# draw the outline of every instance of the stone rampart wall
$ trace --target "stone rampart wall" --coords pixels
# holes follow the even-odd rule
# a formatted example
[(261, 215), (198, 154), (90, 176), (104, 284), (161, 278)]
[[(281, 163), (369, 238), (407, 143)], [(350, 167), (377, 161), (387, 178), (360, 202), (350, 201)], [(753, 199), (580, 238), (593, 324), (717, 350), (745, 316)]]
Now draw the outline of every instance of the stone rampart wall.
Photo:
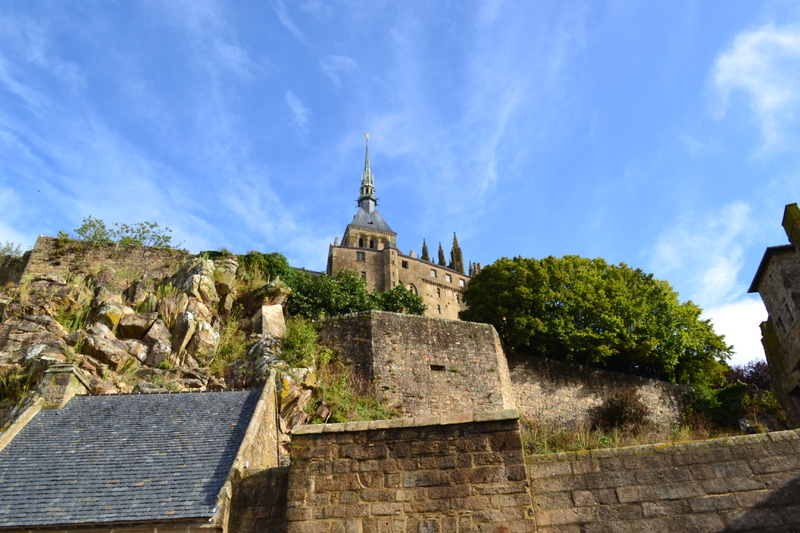
[(22, 257), (14, 257), (6, 256), (0, 258), (0, 288), (8, 284), (18, 284), (20, 281), (25, 267), (31, 254), (27, 251)]
[(96, 243), (39, 236), (24, 269), (23, 276), (34, 276), (53, 273), (63, 276), (71, 272), (88, 273), (93, 270), (99, 270), (112, 267), (120, 277), (150, 279), (171, 276), (192, 254), (183, 250), (142, 246), (121, 246), (116, 243)]
[(800, 441), (797, 430), (666, 445), (652, 445), (577, 453), (566, 453), (528, 457), (527, 461), (536, 519), (539, 533), (658, 532), (796, 531), (800, 521)]
[(376, 311), (370, 311), (328, 319), (319, 336), (327, 346), (339, 349), (343, 357), (352, 361), (357, 372), (374, 385), (376, 392), (385, 398), (387, 404), (408, 416), (440, 415), (470, 411), (484, 411), (514, 408), (514, 400), (507, 365), (497, 333), (491, 325)]
[(389, 533), (530, 532), (535, 531), (519, 427), (515, 411), (496, 412), (296, 427), (293, 434), (288, 496), (287, 519), (289, 533), (375, 532)]
[(529, 356), (509, 355), (508, 362), (517, 408), (523, 417), (551, 424), (557, 427), (573, 427), (588, 421), (594, 408), (599, 406), (616, 391), (625, 388), (634, 388), (651, 411), (650, 419), (656, 424), (667, 425), (680, 422), (681, 412), (692, 391), (691, 387), (573, 364)]

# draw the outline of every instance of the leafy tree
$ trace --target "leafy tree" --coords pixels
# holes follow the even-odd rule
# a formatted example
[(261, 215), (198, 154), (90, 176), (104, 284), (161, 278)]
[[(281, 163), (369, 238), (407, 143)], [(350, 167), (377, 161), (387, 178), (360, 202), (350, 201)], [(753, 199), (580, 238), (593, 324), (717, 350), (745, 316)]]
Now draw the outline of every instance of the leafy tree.
[[(104, 221), (90, 216), (83, 219), (83, 224), (78, 228), (74, 230), (76, 237), (80, 240), (91, 242), (117, 242), (123, 245), (141, 245), (155, 247), (171, 248), (171, 236), (167, 234), (173, 231), (169, 228), (161, 228), (157, 222), (140, 222), (131, 226), (126, 224), (113, 223), (111, 228), (107, 227)], [(64, 232), (59, 232), (58, 237), (63, 239), (70, 236)]]
[(424, 313), (425, 308), (421, 297), (415, 295), (403, 287), (397, 287), (388, 293), (375, 292), (369, 293), (366, 288), (366, 282), (357, 271), (341, 270), (334, 277), (323, 274), (316, 275), (304, 270), (293, 273), (287, 281), (293, 292), (288, 303), (289, 315), (312, 319), (373, 309), (420, 314)]
[(294, 270), (290, 266), (286, 258), (281, 253), (275, 252), (265, 254), (256, 251), (252, 251), (244, 255), (238, 256), (239, 269), (251, 275), (260, 274), (267, 280), (273, 280), (279, 277), (283, 280), (288, 282), (294, 274)]
[(548, 257), (541, 260), (520, 258), (502, 258), (473, 277), (465, 294), (465, 301), (470, 308), (460, 314), (462, 319), (492, 323), (498, 331), (507, 349), (538, 356), (604, 367), (614, 370), (682, 383), (720, 384), (732, 348), (724, 342), (724, 337), (715, 333), (709, 320), (700, 320), (701, 309), (690, 301), (681, 303), (668, 283), (624, 264), (610, 265), (602, 259), (589, 259), (576, 256)]
[(22, 253), (20, 245), (6, 240), (5, 244), (0, 245), (0, 258), (5, 257), (20, 257)]

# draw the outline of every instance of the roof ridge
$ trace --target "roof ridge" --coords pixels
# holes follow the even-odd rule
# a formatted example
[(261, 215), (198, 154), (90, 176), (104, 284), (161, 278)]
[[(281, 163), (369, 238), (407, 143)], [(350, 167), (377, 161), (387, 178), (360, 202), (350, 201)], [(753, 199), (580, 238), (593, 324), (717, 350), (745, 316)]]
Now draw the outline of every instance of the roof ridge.
[(143, 391), (126, 393), (94, 393), (76, 394), (75, 397), (93, 397), (104, 396), (108, 397), (127, 396), (154, 395), (169, 395), (190, 394), (213, 393), (239, 392), (244, 391), (254, 391), (259, 389), (256, 387), (252, 387), (250, 388), (218, 389), (212, 390), (196, 390), (174, 391), (157, 391), (149, 392), (150, 391), (141, 392)]

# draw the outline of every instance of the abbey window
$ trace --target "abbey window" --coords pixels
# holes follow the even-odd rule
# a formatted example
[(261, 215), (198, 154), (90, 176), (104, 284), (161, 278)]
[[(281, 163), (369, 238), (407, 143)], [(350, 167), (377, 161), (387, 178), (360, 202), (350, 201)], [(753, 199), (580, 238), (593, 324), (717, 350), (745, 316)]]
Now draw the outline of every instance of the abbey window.
[(359, 261), (364, 261), (366, 260), (366, 256), (365, 252), (356, 252), (356, 260)]

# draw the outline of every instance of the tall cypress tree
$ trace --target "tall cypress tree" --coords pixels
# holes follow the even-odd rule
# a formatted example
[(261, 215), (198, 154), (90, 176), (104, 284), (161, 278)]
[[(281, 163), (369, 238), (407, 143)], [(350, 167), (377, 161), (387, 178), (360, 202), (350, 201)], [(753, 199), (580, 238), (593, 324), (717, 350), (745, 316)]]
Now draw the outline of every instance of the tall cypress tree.
[(421, 255), (421, 259), (426, 261), (430, 261), (430, 259), (427, 245), (425, 239), (423, 239), (422, 251)]
[(459, 272), (464, 272), (463, 254), (458, 243), (457, 238), (454, 231), (453, 247), (451, 251), (451, 260), (450, 267)]
[(442, 266), (447, 266), (447, 265), (444, 252), (442, 247), (441, 242), (439, 242), (438, 257), (438, 264)]

